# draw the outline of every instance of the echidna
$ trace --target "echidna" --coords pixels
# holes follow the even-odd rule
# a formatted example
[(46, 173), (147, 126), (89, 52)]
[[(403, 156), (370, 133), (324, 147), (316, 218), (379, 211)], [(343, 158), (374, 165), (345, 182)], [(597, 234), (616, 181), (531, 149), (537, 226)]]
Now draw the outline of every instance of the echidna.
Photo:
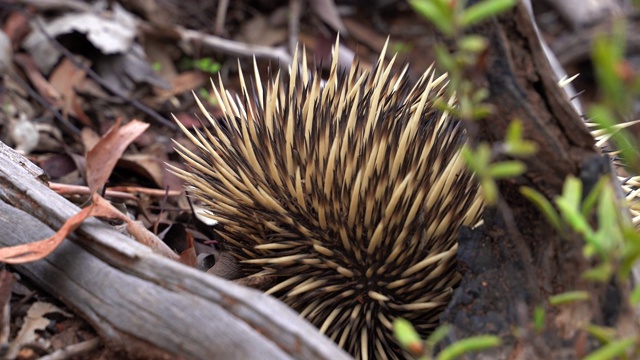
[(192, 135), (182, 128), (201, 152), (196, 154), (179, 145), (178, 150), (188, 165), (188, 170), (175, 170), (187, 183), (191, 194), (208, 206), (211, 216), (220, 223), (219, 233), (225, 248), (236, 257), (245, 273), (276, 277), (277, 284), (268, 291), (289, 305), (354, 356), (365, 360), (403, 357), (392, 334), (392, 321), (398, 317), (408, 319), (423, 336), (437, 326), (440, 315), (460, 279), (455, 267), (456, 239), (459, 227), (476, 223), (482, 208), (482, 200), (477, 183), (466, 169), (459, 152), (466, 136), (462, 124), (447, 113), (434, 109), (434, 100), (443, 97), (446, 76), (436, 76), (430, 67), (413, 87), (407, 83), (406, 68), (400, 74), (392, 71), (393, 60), (384, 66), (384, 51), (371, 71), (362, 70), (356, 63), (348, 72), (338, 68), (338, 46), (335, 46), (329, 78), (324, 83), (318, 70), (309, 73), (304, 53), (300, 69), (295, 59), (286, 80), (278, 74), (263, 86), (256, 67), (253, 81), (249, 84), (240, 72), (241, 94), (234, 97), (221, 83), (213, 90), (224, 115), (214, 120), (198, 102), (211, 127)]

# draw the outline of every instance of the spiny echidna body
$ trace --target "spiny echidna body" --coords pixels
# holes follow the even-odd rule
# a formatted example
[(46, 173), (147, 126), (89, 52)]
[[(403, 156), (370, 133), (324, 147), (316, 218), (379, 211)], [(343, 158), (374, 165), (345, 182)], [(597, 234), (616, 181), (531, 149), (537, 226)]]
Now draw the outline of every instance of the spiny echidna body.
[(336, 46), (329, 78), (324, 84), (319, 73), (309, 73), (304, 56), (299, 69), (295, 60), (287, 80), (281, 80), (279, 74), (264, 87), (256, 68), (254, 82), (248, 85), (241, 73), (242, 94), (232, 96), (220, 83), (214, 93), (225, 116), (214, 120), (200, 105), (212, 128), (189, 136), (201, 152), (196, 154), (179, 145), (179, 151), (188, 165), (188, 170), (176, 172), (189, 184), (190, 192), (207, 205), (213, 217), (223, 226), (218, 232), (224, 241), (224, 247), (236, 256), (246, 274), (273, 275), (278, 283), (268, 291), (295, 309), (358, 359), (402, 357), (392, 334), (392, 321), (399, 316), (408, 319), (423, 336), (435, 327), (459, 280), (455, 267), (456, 239), (459, 227), (477, 222), (482, 206), (478, 186), (464, 164), (459, 152), (466, 136), (461, 123), (433, 107), (434, 100), (444, 96), (445, 76), (436, 77), (431, 69), (426, 71), (415, 86), (409, 86), (404, 72), (395, 75), (392, 70), (393, 60), (385, 67), (382, 55), (371, 72), (353, 66), (349, 72), (338, 70)]

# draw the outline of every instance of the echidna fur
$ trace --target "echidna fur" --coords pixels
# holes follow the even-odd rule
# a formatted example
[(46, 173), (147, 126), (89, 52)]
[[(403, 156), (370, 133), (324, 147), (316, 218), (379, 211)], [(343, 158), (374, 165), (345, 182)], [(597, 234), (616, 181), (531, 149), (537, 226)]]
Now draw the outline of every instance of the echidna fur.
[(460, 278), (455, 268), (456, 238), (460, 226), (477, 223), (482, 207), (482, 198), (477, 184), (465, 167), (459, 151), (466, 138), (463, 126), (447, 113), (434, 109), (434, 101), (445, 96), (446, 75), (437, 76), (430, 67), (413, 87), (408, 85), (405, 70), (397, 75), (392, 70), (393, 60), (384, 65), (384, 50), (372, 71), (365, 71), (354, 65), (348, 72), (339, 70), (336, 44), (329, 76), (324, 85), (317, 70), (308, 71), (304, 54), (299, 68), (296, 54), (288, 78), (282, 80), (279, 73), (263, 85), (256, 66), (253, 81), (247, 82), (240, 73), (241, 93), (235, 97), (220, 82), (213, 92), (224, 115), (216, 120), (198, 103), (210, 126), (193, 134), (182, 128), (199, 150), (197, 154), (178, 144), (177, 148), (189, 168), (173, 170), (187, 182), (190, 193), (207, 206), (211, 217), (220, 222), (218, 233), (224, 241), (224, 247), (237, 257), (245, 273), (277, 277), (277, 284), (268, 291), (289, 305), (356, 358), (369, 359), (402, 358), (392, 332), (392, 321), (399, 316), (409, 320), (423, 337), (436, 327), (440, 316)]

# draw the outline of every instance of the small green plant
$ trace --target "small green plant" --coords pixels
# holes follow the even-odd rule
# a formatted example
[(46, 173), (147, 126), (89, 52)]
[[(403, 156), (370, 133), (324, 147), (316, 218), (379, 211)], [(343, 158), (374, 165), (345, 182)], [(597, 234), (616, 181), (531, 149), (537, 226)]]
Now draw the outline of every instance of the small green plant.
[(462, 150), (462, 154), (468, 167), (472, 170), (477, 177), (483, 190), (483, 194), (486, 202), (493, 205), (497, 200), (498, 196), (498, 191), (496, 180), (513, 177), (520, 175), (526, 170), (525, 164), (518, 160), (495, 162), (494, 158), (499, 155), (506, 155), (517, 157), (532, 155), (537, 151), (537, 147), (535, 143), (523, 139), (521, 122), (516, 120), (511, 123), (507, 131), (505, 142), (498, 147), (491, 148), (488, 144), (484, 143), (479, 144), (475, 149), (465, 145)]
[[(586, 280), (608, 283), (614, 277), (620, 281), (626, 281), (630, 276), (633, 265), (640, 260), (640, 236), (625, 211), (628, 205), (616, 199), (616, 184), (608, 179), (601, 180), (588, 195), (584, 197), (581, 180), (571, 177), (566, 179), (562, 194), (551, 202), (543, 195), (530, 188), (521, 188), (521, 193), (536, 205), (556, 230), (563, 236), (578, 232), (585, 240), (583, 250), (584, 256), (593, 260), (596, 266), (582, 274)], [(467, 8), (467, 0), (409, 0), (415, 10), (427, 18), (444, 36), (453, 41), (452, 50), (444, 46), (436, 47), (437, 64), (441, 70), (448, 72), (450, 80), (449, 95), (458, 98), (455, 104), (437, 103), (438, 107), (466, 121), (484, 118), (493, 110), (486, 101), (488, 94), (486, 89), (474, 87), (473, 83), (463, 77), (479, 62), (487, 47), (487, 40), (477, 35), (466, 35), (464, 29), (511, 8), (516, 0), (489, 0), (477, 3)], [(588, 115), (601, 129), (603, 142), (610, 138), (620, 152), (620, 158), (636, 173), (640, 172), (640, 145), (625, 128), (631, 124), (628, 118), (635, 100), (640, 94), (640, 79), (624, 59), (624, 47), (626, 43), (626, 32), (624, 24), (617, 26), (612, 35), (599, 37), (594, 41), (593, 58), (596, 77), (602, 89), (603, 100), (588, 109)], [(537, 145), (523, 139), (521, 123), (514, 121), (509, 128), (504, 143), (494, 145), (479, 143), (473, 148), (467, 146), (461, 151), (467, 166), (478, 176), (487, 204), (494, 204), (500, 197), (496, 180), (521, 175), (525, 170), (524, 164), (517, 160), (495, 162), (501, 156), (519, 157), (534, 154)], [(614, 330), (589, 325), (586, 330), (603, 345), (585, 358), (590, 360), (625, 359), (637, 358), (640, 348), (638, 338), (619, 338)], [(591, 294), (584, 291), (570, 291), (549, 297), (549, 305), (558, 306), (590, 299)], [(409, 343), (401, 342), (404, 348), (419, 350), (422, 359), (432, 359), (433, 343), (423, 342), (414, 334)], [(541, 332), (545, 329), (546, 315), (543, 305), (534, 310), (532, 323), (534, 331)], [(640, 286), (631, 293), (629, 300), (631, 305), (640, 304)], [(448, 354), (457, 354), (457, 350), (449, 350)], [(433, 336), (445, 336), (436, 331)], [(470, 347), (462, 351), (471, 351)]]
[[(455, 98), (456, 104), (449, 104), (444, 100), (436, 102), (435, 106), (465, 121), (471, 121), (485, 117), (492, 112), (491, 106), (485, 102), (489, 92), (483, 88), (476, 88), (472, 82), (464, 78), (465, 71), (475, 67), (487, 45), (486, 39), (478, 35), (464, 35), (464, 29), (508, 10), (515, 4), (516, 0), (486, 0), (466, 8), (466, 1), (428, 0), (409, 0), (415, 10), (432, 22), (441, 33), (456, 43), (451, 51), (443, 45), (435, 46), (437, 65), (448, 74), (450, 83), (447, 89), (448, 95), (442, 99)], [(461, 153), (467, 165), (479, 180), (486, 203), (492, 204), (496, 202), (499, 196), (496, 180), (519, 175), (525, 171), (525, 164), (516, 160), (495, 162), (496, 158), (501, 155), (518, 156), (532, 155), (536, 150), (536, 144), (523, 139), (522, 124), (515, 120), (508, 129), (505, 141), (501, 144), (492, 146), (486, 143), (480, 143), (475, 148), (464, 146)], [(448, 326), (442, 326), (434, 331), (424, 342), (410, 323), (402, 319), (397, 319), (394, 323), (395, 334), (403, 349), (416, 358), (427, 360), (433, 359), (444, 360), (456, 359), (462, 355), (501, 345), (501, 340), (497, 336), (481, 335), (459, 340), (445, 348), (434, 357), (435, 346), (449, 333)]]
[(221, 67), (221, 64), (217, 62), (211, 58), (200, 58), (202, 59), (195, 60), (194, 63), (194, 67), (197, 69), (206, 73), (213, 74), (217, 74)]
[(218, 105), (217, 100), (206, 87), (201, 87), (198, 92), (199, 92), (199, 99), (203, 99), (213, 106), (217, 106)]
[[(555, 199), (556, 207), (543, 196), (532, 189), (525, 187), (521, 188), (521, 193), (536, 205), (555, 229), (561, 234), (566, 234), (570, 231), (576, 232), (583, 236), (585, 243), (583, 249), (584, 256), (588, 258), (596, 257), (599, 264), (583, 274), (583, 278), (607, 283), (615, 273), (623, 280), (628, 279), (633, 265), (640, 257), (640, 236), (624, 211), (624, 207), (616, 201), (614, 187), (608, 179), (604, 178), (598, 182), (592, 191), (583, 199), (583, 186), (581, 181), (574, 177), (570, 177), (565, 180), (562, 194)], [(591, 225), (590, 218), (595, 213), (597, 221), (596, 226)]]
[(410, 322), (401, 318), (394, 320), (394, 333), (402, 348), (410, 354), (414, 358), (422, 360), (453, 360), (463, 355), (499, 346), (502, 342), (497, 336), (485, 335), (476, 336), (460, 340), (446, 347), (435, 356), (434, 355), (435, 346), (442, 341), (450, 331), (450, 327), (446, 325), (441, 326), (432, 333), (427, 339), (423, 341)]
[(541, 332), (545, 329), (546, 323), (546, 313), (544, 307), (543, 307), (539, 305), (535, 307), (533, 315), (533, 327), (535, 331), (539, 333)]
[[(484, 103), (488, 95), (487, 89), (474, 87), (471, 81), (464, 78), (465, 70), (475, 67), (487, 46), (487, 41), (483, 36), (463, 34), (465, 29), (511, 9), (515, 4), (517, 0), (487, 0), (479, 2), (467, 8), (464, 0), (453, 1), (449, 0), (411, 0), (410, 3), (416, 11), (426, 18), (446, 37), (454, 41), (453, 52), (444, 45), (439, 45), (435, 47), (437, 63), (440, 68), (449, 74), (450, 82), (449, 91), (451, 95), (455, 95), (458, 101), (455, 107), (448, 107), (452, 114), (464, 120), (472, 120), (486, 117), (491, 111), (489, 104)], [(444, 102), (440, 106), (447, 107)]]
[(632, 357), (627, 356), (628, 351), (634, 346), (638, 339), (632, 338), (616, 339), (616, 332), (614, 329), (591, 324), (586, 327), (587, 332), (595, 339), (603, 345), (598, 349), (583, 358), (584, 359), (594, 360), (623, 359), (632, 359)]
[[(492, 112), (492, 106), (484, 101), (488, 98), (488, 89), (475, 87), (473, 82), (465, 78), (465, 74), (476, 67), (487, 46), (487, 40), (481, 36), (464, 33), (464, 29), (498, 15), (514, 6), (516, 0), (484, 0), (467, 8), (466, 1), (432, 0), (413, 0), (409, 1), (416, 11), (431, 21), (440, 32), (454, 42), (452, 51), (444, 45), (436, 45), (435, 49), (437, 64), (440, 69), (448, 73), (450, 84), (447, 88), (450, 96), (457, 99), (456, 104), (448, 104), (444, 101), (437, 102), (436, 106), (465, 121), (471, 121), (484, 118)], [(483, 142), (473, 147), (466, 145), (461, 152), (467, 165), (476, 175), (482, 188), (485, 202), (490, 205), (496, 203), (499, 197), (496, 181), (502, 179), (521, 175), (526, 169), (524, 163), (518, 160), (496, 161), (501, 156), (519, 157), (533, 155), (536, 151), (536, 144), (522, 139), (522, 124), (515, 121), (509, 128), (504, 144), (495, 147)]]
[(221, 67), (221, 64), (217, 62), (212, 58), (206, 57), (207, 58), (195, 59), (183, 59), (180, 63), (180, 67), (183, 69), (196, 69), (209, 74), (217, 74)]
[(590, 294), (585, 291), (569, 291), (571, 292), (566, 292), (549, 297), (549, 304), (553, 306), (557, 306), (561, 305), (575, 302), (580, 301), (586, 301), (590, 299)]
[[(581, 180), (570, 176), (565, 181), (562, 194), (555, 199), (556, 208), (540, 194), (529, 188), (521, 188), (522, 194), (536, 204), (551, 224), (562, 234), (567, 234), (571, 231), (581, 234), (585, 241), (583, 249), (584, 256), (596, 260), (597, 265), (581, 274), (585, 279), (608, 284), (614, 276), (621, 282), (627, 281), (631, 274), (632, 267), (640, 258), (640, 236), (624, 211), (624, 206), (620, 206), (615, 197), (614, 184), (606, 176), (599, 181), (590, 193), (584, 197)], [(629, 359), (636, 358), (627, 354), (631, 352), (637, 355), (640, 350), (638, 346), (639, 339), (635, 338), (616, 339), (616, 330), (591, 324), (585, 328), (593, 337), (599, 340), (602, 345), (583, 359), (600, 360), (623, 358)], [(570, 291), (549, 297), (549, 305), (558, 306), (579, 301), (590, 300), (591, 294), (584, 291)], [(637, 287), (630, 296), (629, 301), (631, 306), (637, 305), (640, 298), (640, 291)], [(590, 220), (594, 214), (597, 216), (595, 226)]]

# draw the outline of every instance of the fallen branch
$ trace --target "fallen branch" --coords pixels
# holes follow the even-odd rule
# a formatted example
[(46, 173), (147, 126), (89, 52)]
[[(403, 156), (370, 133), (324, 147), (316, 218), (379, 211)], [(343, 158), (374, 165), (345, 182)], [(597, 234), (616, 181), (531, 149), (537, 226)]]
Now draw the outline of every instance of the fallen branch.
[[(62, 301), (91, 324), (109, 346), (120, 348), (134, 355), (176, 357), (195, 359), (225, 358), (230, 359), (264, 358), (275, 359), (349, 359), (347, 355), (289, 308), (274, 298), (201, 272), (160, 256), (96, 219), (89, 219), (83, 224), (47, 258), (31, 263), (13, 266), (17, 271), (41, 288)], [(42, 171), (11, 149), (0, 143), (0, 224), (4, 234), (0, 239), (1, 246), (12, 246), (51, 236), (68, 218), (78, 213), (79, 209), (47, 187)]]

